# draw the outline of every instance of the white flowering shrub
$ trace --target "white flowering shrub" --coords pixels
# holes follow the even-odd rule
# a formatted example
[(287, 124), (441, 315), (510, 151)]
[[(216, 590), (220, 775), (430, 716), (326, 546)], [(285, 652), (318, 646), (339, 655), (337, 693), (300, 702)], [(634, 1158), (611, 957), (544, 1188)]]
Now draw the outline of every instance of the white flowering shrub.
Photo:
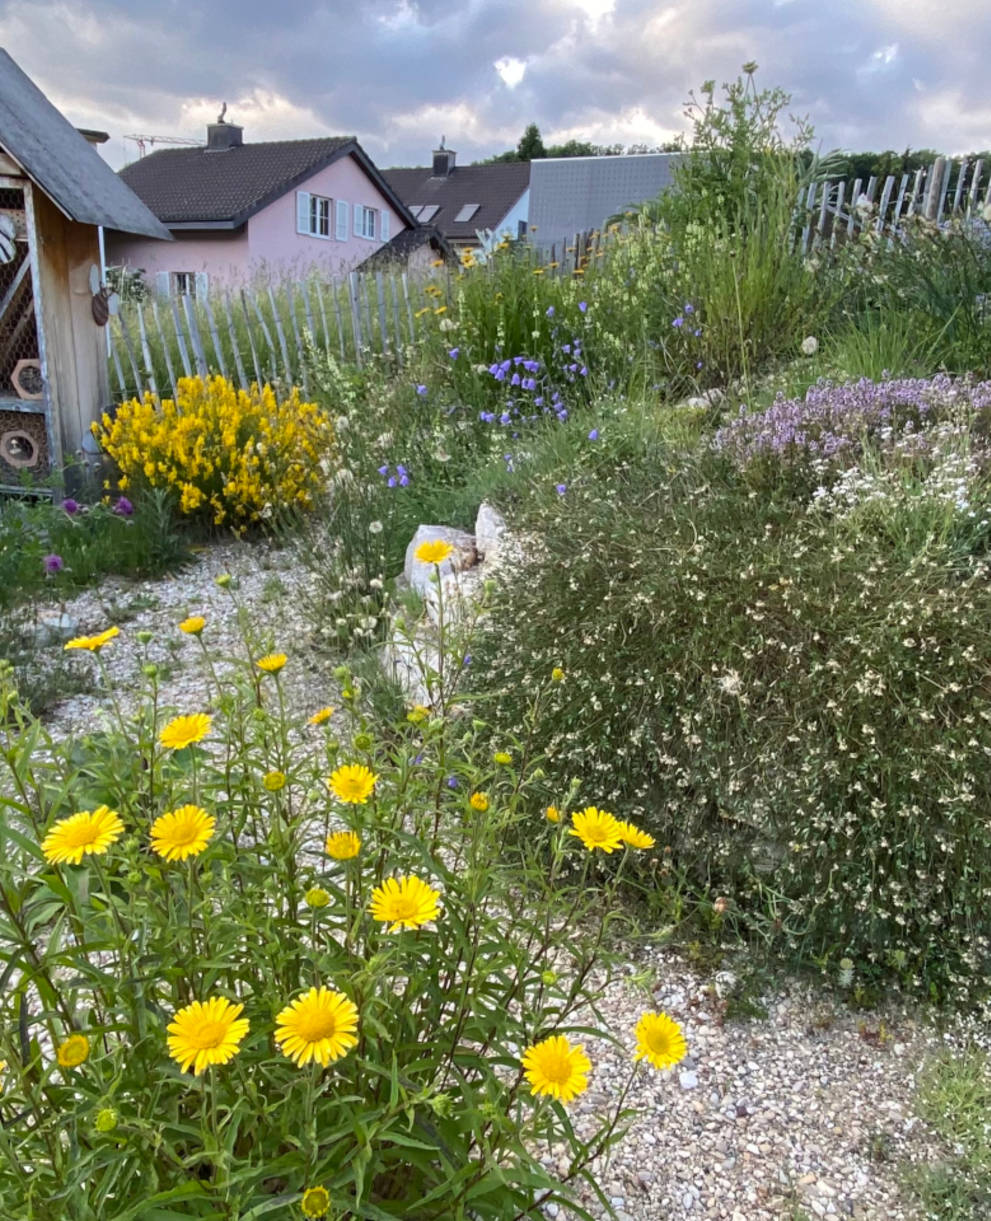
[(697, 881), (731, 896), (742, 922), (784, 951), (819, 960), (831, 973), (847, 958), (858, 972), (941, 997), (972, 996), (986, 985), (990, 963), (986, 910), (991, 894), (991, 687), (991, 563), (986, 552), (988, 483), (961, 436), (950, 429), (933, 438), (924, 467), (868, 449), (846, 473), (836, 472), (817, 500), (789, 482), (759, 491), (703, 438), (693, 446), (668, 443), (655, 430), (632, 425), (606, 434), (562, 480), (566, 495), (538, 489), (520, 527), (539, 534), (544, 546), (506, 582), (492, 611), (485, 647), (476, 647), (474, 673), (497, 688), (493, 703), (505, 725), (515, 724), (538, 676), (555, 664), (566, 672), (558, 701), (543, 716), (537, 744), (554, 776), (593, 779), (602, 797), (632, 811)]

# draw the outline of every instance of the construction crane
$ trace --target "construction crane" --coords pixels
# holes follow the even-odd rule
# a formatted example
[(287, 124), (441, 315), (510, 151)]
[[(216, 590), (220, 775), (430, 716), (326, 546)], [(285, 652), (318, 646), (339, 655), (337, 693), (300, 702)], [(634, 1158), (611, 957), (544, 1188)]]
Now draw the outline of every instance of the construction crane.
[(122, 138), (133, 141), (137, 144), (139, 158), (145, 156), (148, 146), (153, 148), (156, 144), (167, 145), (192, 146), (202, 146), (203, 141), (186, 137), (131, 134)]

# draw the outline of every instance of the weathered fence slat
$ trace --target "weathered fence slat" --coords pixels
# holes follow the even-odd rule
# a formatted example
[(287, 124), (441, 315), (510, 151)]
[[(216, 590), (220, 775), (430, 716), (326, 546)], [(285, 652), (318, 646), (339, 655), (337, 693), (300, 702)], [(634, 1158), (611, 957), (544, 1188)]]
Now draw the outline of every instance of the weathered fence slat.
[(387, 327), (383, 275), (381, 271), (376, 271), (375, 276), (376, 290), (378, 309), (378, 313), (383, 355), (389, 350), (388, 333)]
[(224, 357), (216, 324), (208, 295), (203, 302), (208, 328), (213, 344), (217, 362), (217, 367), (222, 377), (226, 380), (228, 379), (226, 363)]
[(229, 289), (224, 293), (223, 310), (239, 383), (242, 389), (249, 389), (249, 381), (245, 371), (236, 334), (230, 294)]
[(395, 333), (395, 354), (398, 367), (402, 369), (404, 361), (403, 352), (404, 348), (399, 305), (398, 279), (394, 273), (389, 280), (390, 290), (393, 312), (393, 318)]
[(350, 272), (347, 278), (348, 294), (350, 307), (352, 328), (355, 348), (355, 356), (356, 362), (360, 367), (362, 362), (361, 324), (359, 314), (359, 305), (357, 297), (357, 276), (355, 272)]
[(291, 365), (288, 348), (274, 293), (270, 283), (267, 287), (267, 294), (273, 317), (273, 323), (279, 342), (279, 349), (282, 357), (285, 380), (290, 383), (294, 380)]
[(153, 296), (151, 299), (152, 315), (154, 319), (155, 327), (161, 346), (168, 376), (172, 391), (173, 399), (177, 398), (177, 381), (171, 357), (170, 346), (163, 329), (158, 310), (157, 302)]
[(308, 398), (308, 380), (304, 350), (296, 316), (296, 308), (291, 281), (286, 281), (285, 288), (288, 311), (296, 346), (299, 362), (300, 379), (304, 395)]
[[(125, 378), (119, 357), (116, 339), (112, 336), (110, 345), (111, 355), (117, 377), (121, 399), (125, 401), (129, 397)], [(122, 329), (123, 324), (119, 322), (115, 330)]]
[(194, 351), (198, 375), (205, 380), (209, 375), (205, 352), (195, 316), (195, 310), (191, 296), (183, 293), (182, 298), (189, 334), (190, 341)]
[(176, 296), (170, 296), (170, 302), (171, 310), (178, 348), (184, 374), (187, 378), (192, 377), (192, 369), (182, 329)]
[[(135, 302), (135, 312), (137, 317), (139, 334), (139, 339), (148, 387), (154, 396), (158, 397), (158, 389), (156, 381), (150, 348), (147, 335), (141, 303)], [(136, 388), (136, 392), (140, 397), (145, 386), (139, 384)]]
[(878, 234), (882, 232), (885, 226), (887, 214), (895, 182), (894, 176), (888, 176), (885, 180), (881, 193), (878, 208), (877, 220), (875, 227)]
[(332, 285), (332, 297), (337, 328), (341, 357), (342, 361), (346, 360), (346, 349), (344, 333), (344, 326), (340, 298), (340, 292), (337, 285)]
[(245, 320), (247, 337), (256, 379), (260, 386), (264, 381), (260, 361), (254, 340), (252, 320), (249, 312), (246, 292), (242, 286), (240, 292), (241, 302)]

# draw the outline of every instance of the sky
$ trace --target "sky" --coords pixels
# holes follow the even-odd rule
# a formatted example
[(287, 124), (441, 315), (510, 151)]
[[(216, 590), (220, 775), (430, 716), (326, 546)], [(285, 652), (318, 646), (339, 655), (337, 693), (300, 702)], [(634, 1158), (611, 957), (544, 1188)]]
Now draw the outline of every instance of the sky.
[(442, 134), (462, 164), (515, 146), (526, 124), (536, 121), (547, 144), (575, 138), (605, 144), (661, 144), (687, 129), (683, 104), (705, 79), (731, 80), (746, 60), (758, 62), (758, 85), (783, 87), (792, 97), (790, 112), (810, 118), (820, 150), (931, 147), (951, 153), (991, 147), (991, 3), (987, 0), (477, 0), (363, 0), (359, 3), (271, 0), (0, 0), (0, 43), (74, 124), (110, 132), (103, 153), (116, 168), (138, 156), (130, 134), (201, 138), (225, 101), (228, 120), (245, 126), (245, 142), (354, 134), (379, 167), (426, 164)]

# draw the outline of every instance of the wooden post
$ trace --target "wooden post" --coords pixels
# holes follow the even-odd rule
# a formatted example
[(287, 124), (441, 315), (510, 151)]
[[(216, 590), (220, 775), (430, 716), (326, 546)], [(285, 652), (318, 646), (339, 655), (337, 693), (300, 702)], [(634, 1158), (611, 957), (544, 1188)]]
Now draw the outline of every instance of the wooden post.
[(362, 364), (362, 343), (361, 326), (357, 288), (357, 274), (353, 271), (348, 274), (347, 283), (351, 315), (352, 329), (355, 347), (355, 359), (360, 368)]
[(299, 361), (300, 379), (304, 395), (308, 398), (308, 382), (305, 357), (299, 329), (297, 324), (295, 302), (292, 291), (292, 283), (288, 278), (285, 282), (286, 299), (292, 328), (295, 340)]
[(973, 173), (968, 199), (968, 214), (976, 210), (979, 194), (979, 186), (984, 165), (983, 159), (979, 159), (975, 162)]
[(267, 287), (267, 293), (272, 311), (274, 325), (279, 342), (279, 347), (283, 361), (285, 379), (290, 386), (295, 381), (290, 361), (286, 340), (272, 287), (270, 282)]
[(830, 240), (830, 248), (835, 248), (837, 237), (841, 224), (846, 187), (846, 182), (842, 181), (838, 183), (834, 214), (831, 227)]

